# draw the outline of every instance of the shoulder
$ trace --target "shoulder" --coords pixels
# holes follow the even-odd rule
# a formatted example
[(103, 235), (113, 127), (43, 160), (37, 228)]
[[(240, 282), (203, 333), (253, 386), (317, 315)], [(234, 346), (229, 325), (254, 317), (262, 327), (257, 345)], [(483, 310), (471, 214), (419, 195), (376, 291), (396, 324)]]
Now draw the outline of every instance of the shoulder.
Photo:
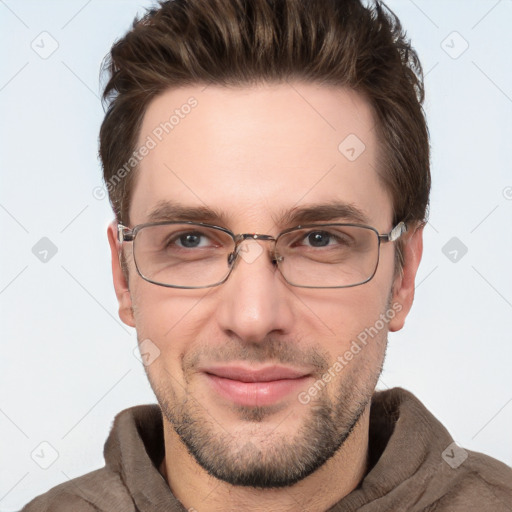
[(114, 510), (121, 510), (125, 512), (136, 512), (135, 508), (127, 490), (118, 475), (106, 468), (102, 468), (58, 485), (47, 492), (35, 498), (26, 505), (21, 512), (67, 512), (71, 511), (76, 512), (110, 512)]
[(155, 466), (163, 457), (164, 448), (162, 420), (157, 404), (136, 406), (122, 411), (116, 415), (109, 435), (104, 446), (105, 467), (58, 485), (28, 503), (20, 512), (65, 512), (110, 512), (114, 511), (137, 512), (132, 498), (145, 491), (145, 486), (160, 486), (164, 495), (168, 488)]
[(444, 487), (442, 494), (427, 510), (438, 512), (448, 511), (453, 512), (479, 512), (483, 510), (488, 510), (491, 505), (493, 512), (510, 512), (512, 508), (512, 468), (497, 460), (484, 454), (459, 448), (460, 465), (443, 464), (443, 469), (435, 480), (436, 487)]

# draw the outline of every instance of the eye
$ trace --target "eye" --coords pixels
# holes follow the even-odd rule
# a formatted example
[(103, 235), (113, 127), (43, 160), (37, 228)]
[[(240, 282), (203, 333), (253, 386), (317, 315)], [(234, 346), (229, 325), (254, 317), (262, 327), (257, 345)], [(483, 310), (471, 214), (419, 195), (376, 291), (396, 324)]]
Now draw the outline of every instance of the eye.
[(332, 240), (332, 235), (325, 231), (316, 231), (310, 233), (305, 237), (305, 241), (312, 247), (323, 247), (329, 245)]
[(170, 240), (169, 244), (175, 243), (180, 247), (187, 248), (191, 248), (204, 247), (208, 246), (209, 239), (203, 234), (198, 232), (191, 232), (189, 233), (184, 233)]
[(151, 254), (159, 258), (200, 258), (221, 254), (225, 250), (233, 245), (232, 237), (220, 229), (215, 229), (204, 226), (167, 223), (144, 226), (137, 235), (137, 250), (139, 254)]
[(305, 246), (309, 247), (318, 248), (336, 245), (339, 246), (346, 246), (350, 243), (347, 237), (342, 231), (337, 231), (336, 233), (323, 230), (314, 230), (316, 231), (311, 231), (305, 234), (302, 242)]
[(218, 247), (220, 244), (219, 240), (214, 240), (214, 237), (207, 233), (199, 231), (182, 231), (170, 234), (166, 237), (166, 241), (164, 245), (167, 249), (201, 249)]

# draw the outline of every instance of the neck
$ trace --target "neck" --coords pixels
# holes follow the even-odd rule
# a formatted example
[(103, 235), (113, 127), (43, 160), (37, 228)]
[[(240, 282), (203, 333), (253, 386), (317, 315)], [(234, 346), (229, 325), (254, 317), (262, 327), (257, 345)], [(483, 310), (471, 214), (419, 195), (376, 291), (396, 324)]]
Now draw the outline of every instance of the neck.
[(369, 417), (369, 405), (348, 438), (334, 456), (315, 472), (299, 482), (289, 487), (274, 489), (263, 489), (235, 486), (219, 480), (207, 473), (188, 452), (173, 428), (164, 417), (164, 438), (166, 455), (160, 467), (160, 471), (168, 483), (174, 495), (189, 512), (226, 512), (234, 510), (241, 510), (252, 512), (271, 510), (277, 512), (297, 512), (305, 510), (312, 512), (324, 512), (356, 488), (364, 476), (367, 468)]

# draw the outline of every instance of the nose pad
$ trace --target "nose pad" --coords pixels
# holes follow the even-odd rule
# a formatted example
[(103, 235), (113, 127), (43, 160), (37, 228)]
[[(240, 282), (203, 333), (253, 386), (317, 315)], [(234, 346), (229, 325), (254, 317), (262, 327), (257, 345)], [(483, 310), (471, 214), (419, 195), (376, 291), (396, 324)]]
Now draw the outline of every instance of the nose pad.
[(238, 248), (236, 248), (235, 251), (234, 251), (229, 254), (228, 253), (227, 262), (229, 267), (231, 268), (231, 267), (234, 263), (238, 255)]
[(263, 248), (260, 244), (256, 243), (251, 244), (248, 240), (244, 240), (237, 245), (234, 251), (229, 254), (227, 260), (229, 267), (231, 267), (236, 264), (239, 257), (247, 263), (251, 263), (255, 261), (261, 254), (263, 252)]
[(284, 261), (284, 257), (280, 255), (276, 252), (273, 252), (272, 255), (272, 263), (276, 266)]

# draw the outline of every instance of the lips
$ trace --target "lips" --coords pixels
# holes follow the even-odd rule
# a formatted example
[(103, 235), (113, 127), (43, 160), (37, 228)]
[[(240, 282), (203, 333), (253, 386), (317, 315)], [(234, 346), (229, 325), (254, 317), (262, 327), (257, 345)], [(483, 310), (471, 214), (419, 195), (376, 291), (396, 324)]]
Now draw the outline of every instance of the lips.
[(213, 366), (200, 369), (214, 392), (230, 402), (240, 405), (255, 407), (274, 404), (286, 398), (294, 392), (298, 393), (301, 387), (304, 387), (308, 380), (312, 378), (307, 371), (276, 365), (256, 369), (242, 366)]
[(221, 366), (219, 367), (213, 367), (204, 369), (205, 372), (219, 377), (248, 383), (265, 382), (288, 379), (294, 379), (303, 377), (309, 373), (302, 371), (286, 367), (278, 366), (265, 367), (257, 370), (240, 367)]

